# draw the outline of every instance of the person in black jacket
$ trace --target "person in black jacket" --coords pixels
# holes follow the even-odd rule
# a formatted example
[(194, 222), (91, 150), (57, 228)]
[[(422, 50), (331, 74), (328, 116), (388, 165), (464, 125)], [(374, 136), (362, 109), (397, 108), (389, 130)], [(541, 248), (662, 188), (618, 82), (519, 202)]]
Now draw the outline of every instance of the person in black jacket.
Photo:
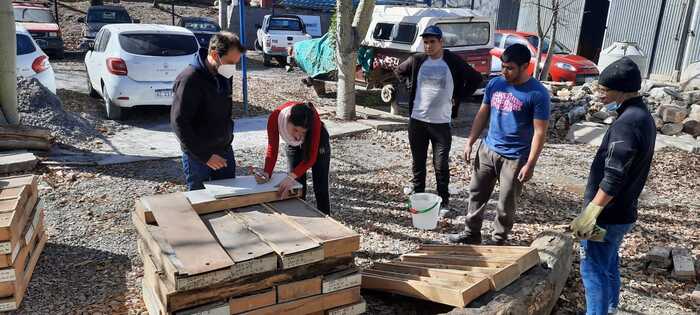
[(416, 54), (408, 58), (397, 67), (395, 74), (401, 81), (405, 81), (410, 90), (409, 109), (410, 116), (409, 127), (409, 142), (411, 149), (413, 164), (413, 192), (419, 193), (425, 191), (427, 150), (430, 142), (433, 148), (433, 162), (436, 175), (438, 195), (442, 198), (441, 208), (447, 208), (449, 204), (449, 192), (448, 188), (450, 179), (449, 166), (449, 154), (451, 147), (451, 120), (457, 117), (460, 103), (462, 99), (473, 94), (482, 82), (481, 74), (476, 71), (458, 56), (443, 47), (442, 31), (436, 26), (428, 26), (421, 35), (424, 46), (425, 54)]
[(606, 133), (593, 161), (583, 201), (587, 206), (571, 224), (572, 233), (581, 240), (581, 263), (580, 270), (585, 290), (587, 309), (587, 314), (615, 314), (619, 301), (620, 281), (618, 252), (624, 236), (632, 229), (637, 219), (638, 198), (644, 187), (650, 170), (656, 138), (656, 126), (650, 113), (642, 98), (638, 93), (641, 87), (641, 74), (636, 64), (630, 59), (626, 57), (609, 65), (600, 75), (599, 83), (604, 94), (603, 101), (614, 105), (619, 116)]
[(232, 77), (235, 72), (235, 66), (240, 60), (241, 54), (245, 53), (245, 49), (235, 34), (223, 31), (211, 37), (207, 56), (198, 54), (190, 65), (178, 75), (174, 84), (174, 98), (171, 110), (171, 125), (176, 134), (181, 145), (183, 169), (188, 189), (204, 189), (203, 182), (215, 179), (234, 178), (236, 168), (234, 155), (231, 145), (233, 138), (232, 101)]

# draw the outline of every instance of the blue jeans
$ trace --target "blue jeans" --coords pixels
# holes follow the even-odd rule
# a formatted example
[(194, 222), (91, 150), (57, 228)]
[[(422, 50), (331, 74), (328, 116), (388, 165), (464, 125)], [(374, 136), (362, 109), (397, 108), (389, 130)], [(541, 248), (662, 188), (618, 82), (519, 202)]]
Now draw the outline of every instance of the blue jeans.
[(585, 240), (580, 241), (581, 246), (580, 251), (581, 258), (580, 271), (585, 290), (587, 315), (605, 315), (609, 313), (616, 313), (619, 302), (619, 295), (621, 283), (619, 269), (619, 249), (625, 234), (629, 232), (633, 227), (634, 223), (628, 224), (599, 224), (600, 227), (607, 230), (604, 240), (600, 242)]
[(230, 178), (235, 178), (236, 172), (236, 164), (234, 154), (232, 149), (230, 146), (224, 153), (222, 157), (227, 160), (227, 166), (218, 170), (214, 170), (207, 166), (205, 162), (200, 161), (190, 154), (186, 152), (183, 152), (182, 159), (183, 169), (188, 190), (192, 190), (205, 189), (203, 184), (205, 181)]

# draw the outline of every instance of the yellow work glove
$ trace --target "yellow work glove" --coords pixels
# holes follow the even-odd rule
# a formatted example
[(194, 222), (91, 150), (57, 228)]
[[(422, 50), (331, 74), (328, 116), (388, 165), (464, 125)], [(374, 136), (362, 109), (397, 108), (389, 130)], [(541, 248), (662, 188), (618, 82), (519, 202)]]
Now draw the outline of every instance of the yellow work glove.
[(596, 205), (590, 202), (585, 209), (572, 221), (570, 225), (573, 235), (580, 239), (586, 239), (590, 238), (595, 226), (596, 219), (602, 211), (603, 207)]

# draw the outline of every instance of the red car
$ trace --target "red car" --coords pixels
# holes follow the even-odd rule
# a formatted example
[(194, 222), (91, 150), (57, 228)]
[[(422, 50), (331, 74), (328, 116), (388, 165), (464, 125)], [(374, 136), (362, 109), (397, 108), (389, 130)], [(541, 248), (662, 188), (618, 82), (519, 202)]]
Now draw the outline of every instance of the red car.
[[(571, 81), (580, 84), (598, 79), (599, 73), (595, 63), (583, 57), (571, 54), (564, 46), (557, 42), (555, 42), (549, 76), (549, 80), (554, 81)], [(536, 53), (539, 40), (535, 33), (519, 32), (511, 30), (496, 30), (494, 40), (494, 47), (490, 52), (493, 57), (491, 71), (500, 73), (501, 69), (501, 62), (500, 58), (504, 50), (511, 45), (518, 43), (526, 45), (530, 50), (533, 56), (529, 70), (531, 75), (534, 70), (534, 66), (536, 62)], [(541, 59), (542, 65), (547, 55), (546, 53), (551, 42), (545, 38), (542, 48), (544, 52)]]
[(64, 44), (59, 27), (51, 9), (46, 4), (16, 1), (12, 3), (14, 12), (15, 22), (17, 22), (26, 28), (39, 46), (43, 51), (58, 58), (62, 58), (64, 54)]

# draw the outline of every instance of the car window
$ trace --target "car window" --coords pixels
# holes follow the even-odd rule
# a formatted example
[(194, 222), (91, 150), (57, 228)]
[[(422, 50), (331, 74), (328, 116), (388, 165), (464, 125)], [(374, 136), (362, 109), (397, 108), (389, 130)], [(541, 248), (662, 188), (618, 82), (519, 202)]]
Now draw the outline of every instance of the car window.
[(392, 41), (402, 43), (413, 43), (415, 39), (417, 29), (415, 24), (408, 24), (400, 23), (398, 27), (396, 34), (392, 39)]
[(199, 21), (200, 22), (186, 22), (184, 26), (186, 28), (193, 31), (219, 32), (219, 27), (216, 25), (212, 23)]
[(22, 34), (16, 34), (16, 42), (17, 46), (16, 53), (18, 56), (21, 55), (32, 53), (36, 51), (36, 48), (32, 41), (32, 40), (29, 36)]
[(527, 42), (521, 38), (516, 36), (510, 35), (506, 37), (505, 42), (504, 48), (507, 48), (515, 44), (522, 44), (526, 46), (527, 46)]
[(15, 21), (20, 22), (50, 23), (56, 23), (52, 14), (49, 10), (42, 9), (22, 8), (14, 8)]
[(268, 30), (277, 30), (298, 31), (302, 31), (302, 25), (300, 20), (287, 18), (272, 18), (269, 22)]
[(88, 11), (87, 22), (90, 23), (130, 23), (131, 19), (126, 11), (118, 10), (109, 10), (96, 9)]
[(499, 33), (495, 33), (494, 36), (494, 47), (500, 47), (502, 43), (503, 37), (504, 37), (503, 34)]
[(467, 23), (461, 22), (456, 23), (441, 23), (435, 24), (443, 31), (444, 47), (450, 47), (467, 46), (484, 45), (488, 44), (490, 39), (490, 24), (487, 22), (471, 22)]
[[(557, 44), (552, 48), (554, 54), (570, 54), (570, 51), (564, 47), (564, 46), (557, 42), (554, 42)], [(526, 36), (527, 39), (533, 47), (537, 48), (539, 43), (539, 38), (536, 36)], [(543, 42), (542, 51), (544, 52), (548, 51), (550, 44), (550, 40), (546, 39)]]
[(155, 56), (181, 56), (195, 53), (199, 47), (195, 37), (190, 35), (166, 34), (119, 34), (119, 42), (122, 49), (129, 53), (140, 55)]
[(98, 48), (97, 46), (97, 51), (102, 52), (104, 52), (110, 39), (111, 33), (109, 30), (104, 30), (103, 32), (99, 46)]
[(373, 38), (379, 40), (389, 40), (391, 37), (392, 32), (394, 25), (395, 24), (383, 23), (377, 23), (373, 32)]

